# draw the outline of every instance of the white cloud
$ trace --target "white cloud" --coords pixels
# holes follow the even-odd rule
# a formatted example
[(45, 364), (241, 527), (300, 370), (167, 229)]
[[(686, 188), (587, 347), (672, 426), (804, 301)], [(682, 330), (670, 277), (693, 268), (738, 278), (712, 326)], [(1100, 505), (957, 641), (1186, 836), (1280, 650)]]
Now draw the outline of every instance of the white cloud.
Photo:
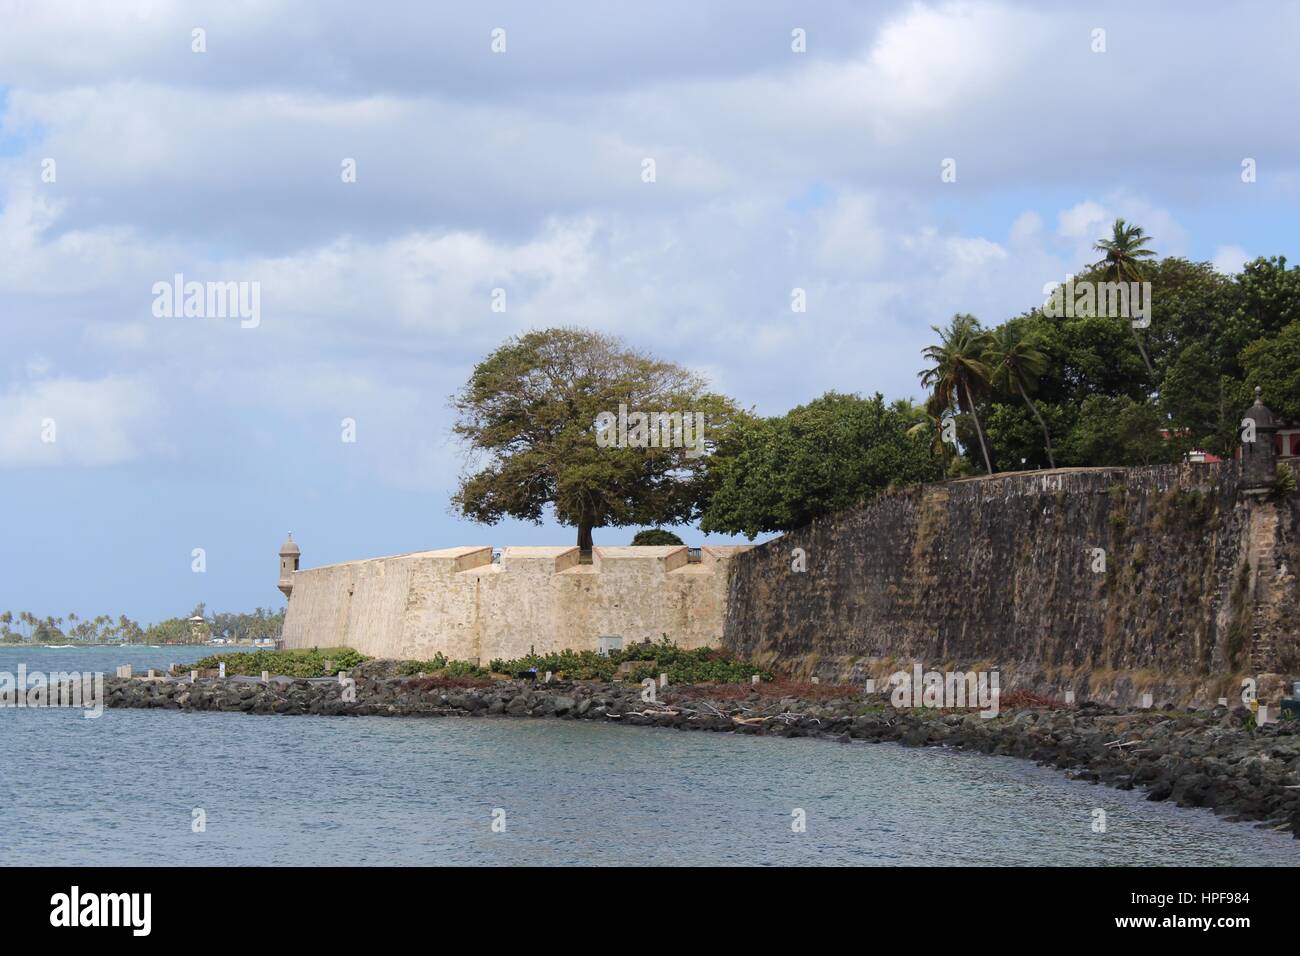
[(1058, 234), (1070, 240), (1094, 240), (1100, 237), (1104, 228), (1113, 218), (1109, 210), (1092, 200), (1086, 200), (1060, 212), (1058, 216)]
[[(869, 10), (845, 3), (807, 12), (809, 54), (790, 54), (788, 14), (757, 10), (720, 40), (715, 24), (685, 8), (588, 26), (597, 33), (565, 38), (577, 7), (518, 13), (508, 57), (489, 57), (478, 16), (395, 8), (378, 27), (327, 4), (225, 5), (209, 19), (209, 54), (189, 53), (189, 8), (160, 0), (70, 15), (53, 6), (3, 6), (0, 82), (9, 85), (3, 128), (20, 139), (0, 160), (0, 305), (12, 354), (56, 355), (67, 377), (167, 382), (168, 404), (210, 429), (242, 390), (201, 385), (211, 378), (346, 382), (370, 415), (387, 403), (409, 415), (445, 398), (476, 360), (507, 337), (528, 328), (570, 323), (615, 332), (663, 356), (715, 371), (741, 401), (776, 411), (827, 387), (913, 393), (916, 356), (934, 323), (966, 310), (990, 324), (1039, 303), (1041, 286), (1083, 266), (1116, 215), (1144, 226), (1161, 254), (1185, 252), (1191, 243), (1178, 220), (1180, 177), (1216, 176), (1225, 142), (1241, 141), (1261, 155), (1300, 155), (1300, 135), (1267, 112), (1286, 67), (1261, 55), (1244, 68), (1258, 98), (1216, 87), (1199, 98), (1166, 95), (1200, 79), (1180, 50), (1189, 35), (1180, 17), (1123, 8), (1125, 30), (1103, 57), (1088, 52), (1092, 17), (1014, 2), (902, 3)], [(190, 278), (261, 282), (263, 325), (251, 332), (198, 320), (155, 320), (148, 314), (151, 284), (181, 271)], [(1147, 83), (1139, 97), (1168, 107), (1105, 113), (1084, 136), (1065, 104), (1107, 102), (1132, 84), (1128, 50), (1141, 42)], [(1209, 11), (1223, 39), (1251, 35), (1266, 52), (1279, 42), (1242, 17)], [(444, 439), (421, 430), (408, 448), (412, 462)], [(959, 183), (939, 184), (939, 159), (958, 158)], [(297, 400), (312, 412), (337, 411), (309, 387)], [(39, 182), (39, 158), (58, 158), (58, 183)], [(659, 182), (639, 182), (642, 157), (657, 158)], [(339, 182), (342, 158), (358, 159), (358, 183)], [(807, 289), (809, 312), (791, 313), (790, 289)], [(277, 418), (295, 414), (254, 384)], [(489, 294), (504, 287), (508, 311), (491, 312)], [(268, 56), (269, 36), (302, 56)], [(1208, 112), (1223, 118), (1213, 129), (1192, 120)]]
[(159, 400), (151, 384), (137, 377), (111, 376), (97, 380), (50, 378), (13, 386), (0, 395), (0, 467), (39, 466), (101, 466), (127, 462), (160, 445), (154, 413)]
[(1043, 224), (1041, 216), (1035, 210), (1027, 210), (1019, 215), (1012, 224), (1009, 235), (1011, 244), (1018, 247), (1035, 243), (1040, 241)]
[(1239, 273), (1244, 265), (1250, 258), (1247, 252), (1239, 246), (1231, 245), (1217, 246), (1211, 261), (1216, 271), (1229, 275)]

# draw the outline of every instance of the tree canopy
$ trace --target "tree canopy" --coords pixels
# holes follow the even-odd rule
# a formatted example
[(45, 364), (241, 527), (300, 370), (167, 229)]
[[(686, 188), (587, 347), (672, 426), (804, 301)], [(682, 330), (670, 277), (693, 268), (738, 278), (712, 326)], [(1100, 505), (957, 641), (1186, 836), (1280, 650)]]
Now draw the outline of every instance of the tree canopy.
[[(1149, 324), (1086, 310), (1064, 315), (1039, 307), (986, 330), (969, 317), (961, 317), (964, 338), (983, 335), (982, 366), (967, 362), (962, 369), (977, 400), (961, 405), (962, 388), (954, 389), (938, 371), (940, 362), (927, 369), (931, 415), (957, 414), (956, 435), (969, 458), (979, 456), (982, 436), (995, 470), (1058, 466), (1135, 465), (1176, 460), (1193, 448), (1226, 458), (1235, 453), (1240, 417), (1260, 384), (1267, 404), (1285, 420), (1300, 421), (1300, 354), (1293, 324), (1300, 318), (1300, 269), (1288, 267), (1284, 257), (1259, 257), (1233, 276), (1220, 273), (1211, 264), (1178, 258), (1156, 259), (1141, 228), (1117, 220), (1108, 237), (1096, 243), (1104, 258), (1083, 271), (1074, 282), (1142, 281), (1151, 283)], [(951, 324), (925, 353), (930, 360), (946, 356), (951, 371), (954, 329)], [(1007, 363), (1008, 335), (1037, 353), (1034, 361), (1014, 360), (1020, 384)]]
[[(632, 349), (613, 337), (570, 327), (530, 332), (507, 341), (476, 366), (465, 386), (452, 400), (458, 419), (453, 429), (467, 447), (467, 465), (452, 503), (464, 516), (489, 525), (509, 517), (540, 523), (548, 507), (560, 523), (576, 528), (579, 548), (591, 548), (594, 528), (640, 524), (678, 524), (695, 520), (702, 505), (706, 456), (737, 415), (731, 399), (710, 391), (701, 375)], [(674, 424), (652, 434), (644, 421), (635, 425), (634, 416), (652, 414)], [(703, 421), (698, 432), (688, 427)]]
[[(1281, 257), (1259, 257), (1231, 276), (1206, 263), (1156, 255), (1152, 236), (1120, 219), (1095, 246), (1103, 258), (1083, 268), (1072, 284), (1150, 283), (1138, 316), (1100, 307), (1099, 295), (1073, 300), (1068, 310), (1044, 303), (987, 328), (974, 315), (958, 314), (935, 331), (918, 377), (927, 391), (923, 404), (832, 392), (779, 416), (763, 417), (741, 411), (684, 368), (654, 359), (597, 333), (557, 328), (512, 339), (478, 365), (457, 402), (457, 431), (486, 463), (463, 478), (455, 501), (465, 515), (490, 523), (509, 515), (539, 522), (546, 507), (578, 531), (579, 545), (589, 547), (592, 527), (679, 524), (699, 518), (701, 531), (748, 535), (788, 530), (889, 488), (973, 471), (972, 461), (990, 472), (1040, 467), (1141, 465), (1176, 461), (1194, 449), (1230, 458), (1238, 444), (1237, 427), (1257, 385), (1278, 417), (1300, 422), (1300, 271)], [(706, 455), (688, 456), (679, 448), (602, 447), (598, 421), (621, 404), (637, 409), (709, 412)]]
[(929, 436), (911, 430), (917, 418), (909, 402), (887, 404), (879, 393), (869, 399), (832, 392), (775, 418), (744, 417), (723, 440), (709, 463), (713, 493), (699, 525), (704, 532), (742, 533), (752, 539), (759, 533), (790, 530), (826, 513), (851, 506), (888, 487), (941, 478), (942, 462), (931, 453)]

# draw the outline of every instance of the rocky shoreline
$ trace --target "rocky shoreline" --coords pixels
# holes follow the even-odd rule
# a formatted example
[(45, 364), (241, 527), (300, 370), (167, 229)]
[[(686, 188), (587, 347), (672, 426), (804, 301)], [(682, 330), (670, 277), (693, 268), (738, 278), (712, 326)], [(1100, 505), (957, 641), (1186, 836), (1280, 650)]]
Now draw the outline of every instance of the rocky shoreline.
[(299, 715), (517, 717), (596, 720), (641, 726), (786, 737), (813, 737), (840, 741), (895, 742), (908, 746), (945, 746), (1025, 759), (1064, 770), (1074, 778), (1126, 789), (1143, 788), (1151, 801), (1170, 800), (1184, 807), (1204, 807), (1235, 820), (1250, 820), (1300, 838), (1300, 720), (1255, 727), (1244, 707), (1194, 711), (1123, 711), (1090, 703), (1070, 708), (1004, 705), (998, 717), (984, 718), (977, 711), (895, 710), (886, 697), (811, 684), (787, 688), (726, 686), (657, 688), (654, 701), (643, 700), (641, 686), (618, 683), (498, 681), (395, 676), (366, 664), (346, 684), (334, 679), (246, 679), (108, 678), (105, 706)]

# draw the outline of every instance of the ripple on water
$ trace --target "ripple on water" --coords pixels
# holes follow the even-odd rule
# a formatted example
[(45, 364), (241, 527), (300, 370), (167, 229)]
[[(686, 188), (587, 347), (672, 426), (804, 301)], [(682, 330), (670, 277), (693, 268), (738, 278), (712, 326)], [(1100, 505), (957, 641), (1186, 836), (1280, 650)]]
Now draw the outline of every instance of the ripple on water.
[[(0, 775), (0, 827), (12, 840), (5, 858), (12, 864), (147, 864), (192, 861), (207, 864), (914, 864), (918, 865), (1105, 864), (1168, 865), (1297, 864), (1300, 840), (1221, 820), (1208, 812), (1146, 802), (1140, 794), (1084, 784), (1019, 760), (943, 750), (655, 730), (566, 721), (285, 717), (121, 710), (88, 721), (72, 711), (0, 711), (0, 745), (13, 772)], [(1093, 809), (1107, 811), (1107, 833), (1092, 833)], [(192, 809), (206, 812), (206, 832), (191, 833)], [(493, 809), (505, 809), (506, 832), (491, 831)], [(807, 832), (792, 831), (795, 808), (806, 811)]]

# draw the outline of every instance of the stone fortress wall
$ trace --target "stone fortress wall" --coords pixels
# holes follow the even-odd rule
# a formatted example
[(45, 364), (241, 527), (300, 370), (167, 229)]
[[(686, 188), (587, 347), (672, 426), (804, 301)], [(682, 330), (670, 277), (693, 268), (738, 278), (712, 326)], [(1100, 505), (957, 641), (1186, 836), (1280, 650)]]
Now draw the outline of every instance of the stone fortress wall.
[[(454, 548), (299, 570), (299, 548), (291, 539), (281, 548), (280, 587), (290, 598), (283, 636), (287, 648), (347, 646), (376, 657), (489, 661), (564, 650), (596, 650), (601, 636), (621, 636), (626, 644), (665, 637), (684, 647), (720, 646), (781, 672), (850, 681), (881, 676), (910, 661), (940, 670), (997, 669), (1011, 685), (1127, 704), (1149, 695), (1163, 701), (1204, 703), (1238, 694), (1242, 677), (1268, 677), (1275, 698), (1285, 682), (1300, 676), (1300, 495), (1280, 489), (1272, 436), (1278, 425), (1258, 398), (1245, 417), (1257, 423), (1260, 441), (1244, 443), (1238, 461), (1127, 468), (1071, 468), (970, 478), (904, 489), (819, 520), (756, 547), (704, 547), (697, 563), (684, 547), (596, 547), (588, 564), (574, 547), (511, 547), (495, 562), (490, 547)], [(1295, 474), (1300, 458), (1282, 462)]]
[(495, 563), (491, 547), (456, 547), (297, 570), (297, 548), (287, 569), (282, 557), (281, 587), (290, 597), (283, 635), (286, 649), (346, 646), (375, 657), (426, 660), (441, 652), (449, 659), (481, 662), (566, 650), (596, 650), (601, 636), (622, 636), (624, 644), (666, 637), (683, 647), (721, 646), (730, 563), (744, 547), (703, 547), (698, 562), (690, 561), (687, 547), (594, 547), (591, 563), (581, 563), (576, 547), (506, 547)]
[[(884, 495), (764, 543), (734, 562), (724, 643), (729, 650), (783, 670), (854, 682), (888, 673), (913, 660), (938, 670), (997, 669), (1010, 686), (1129, 704), (1150, 693), (1156, 701), (1213, 703), (1221, 695), (1237, 701), (1242, 677), (1270, 674), (1273, 686), (1300, 675), (1300, 496), (1250, 490), (1235, 462), (1122, 468), (1063, 469), (942, 482)], [(807, 571), (793, 570), (800, 553)]]

